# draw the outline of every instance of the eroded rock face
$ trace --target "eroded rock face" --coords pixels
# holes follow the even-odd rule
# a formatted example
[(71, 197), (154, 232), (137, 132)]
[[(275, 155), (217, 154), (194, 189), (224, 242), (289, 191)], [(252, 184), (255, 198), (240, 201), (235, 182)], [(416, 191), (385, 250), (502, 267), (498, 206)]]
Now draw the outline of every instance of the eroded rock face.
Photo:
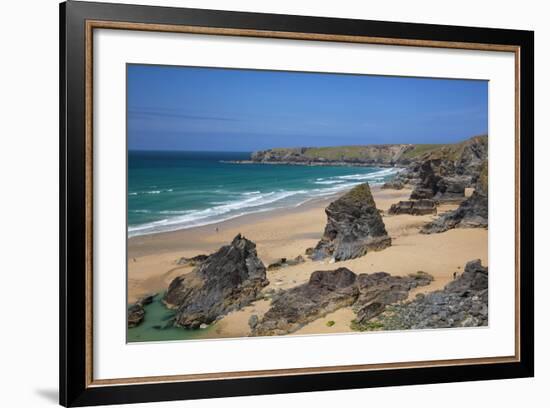
[(127, 316), (127, 322), (128, 328), (135, 327), (142, 323), (145, 317), (145, 311), (144, 306), (150, 304), (153, 300), (156, 295), (155, 294), (151, 295), (148, 295), (140, 299), (135, 303), (128, 307)]
[(239, 234), (233, 240), (230, 245), (224, 246), (189, 273), (176, 278), (171, 282), (163, 300), (168, 307), (176, 309), (174, 325), (182, 327), (191, 328), (199, 328), (201, 324), (209, 324), (229, 312), (245, 306), (257, 299), (262, 288), (269, 283), (266, 277), (266, 268), (257, 256), (256, 245)]
[(127, 317), (128, 323), (127, 321), (128, 328), (136, 327), (143, 322), (145, 315), (145, 311), (142, 305), (138, 303), (134, 303), (128, 307)]
[(208, 255), (201, 254), (190, 258), (185, 257), (181, 257), (177, 262), (178, 265), (185, 266), (196, 266), (204, 262), (208, 257)]
[(445, 213), (435, 220), (425, 225), (420, 232), (425, 234), (440, 233), (453, 228), (488, 228), (488, 201), (487, 196), (485, 196), (475, 191), (469, 198), (462, 202), (456, 210)]
[(392, 305), (390, 310), (377, 319), (385, 330), (393, 330), (435, 328), (465, 327), (486, 326), (488, 322), (488, 268), (483, 267), (480, 260), (475, 260), (467, 263), (464, 269), (464, 273), (450, 283), (442, 290), (429, 293), (425, 295), (420, 295), (413, 301), (399, 305)]
[(465, 189), (472, 185), (472, 177), (464, 175), (465, 176), (459, 176), (445, 177), (441, 178), (436, 187), (436, 191), (433, 197), (434, 200), (440, 203), (459, 203), (465, 199)]
[(425, 286), (430, 284), (434, 280), (431, 275), (419, 271), (415, 274), (407, 276), (393, 276), (384, 272), (379, 272), (371, 274), (360, 274), (357, 280), (357, 284), (360, 294), (354, 306), (357, 317), (355, 322), (360, 325), (383, 312), (387, 306), (407, 299), (409, 291), (419, 286)]
[(294, 332), (311, 322), (343, 307), (353, 306), (360, 322), (367, 320), (383, 312), (387, 305), (406, 299), (408, 295), (408, 291), (418, 286), (430, 284), (433, 279), (430, 275), (421, 272), (407, 277), (392, 276), (384, 272), (357, 275), (347, 268), (339, 268), (331, 271), (317, 271), (312, 274), (308, 283), (274, 294), (271, 307), (255, 325), (251, 335), (256, 336), (281, 335)]
[(342, 307), (349, 306), (354, 303), (358, 295), (358, 289), (355, 283), (357, 277), (355, 273), (346, 268), (339, 268), (332, 271), (316, 271), (310, 276), (310, 280), (306, 283), (282, 292), (273, 298), (271, 308), (265, 313), (260, 322), (256, 324), (252, 332), (252, 336), (266, 336), (286, 334), (294, 332), (306, 324), (315, 320)]
[(416, 215), (437, 214), (437, 209), (436, 204), (434, 200), (426, 199), (420, 200), (400, 201), (389, 208), (388, 214), (393, 215), (405, 214)]
[(369, 250), (381, 250), (391, 245), (391, 239), (388, 235), (381, 216), (376, 207), (369, 185), (365, 183), (355, 187), (346, 194), (330, 204), (325, 211), (328, 218), (323, 237), (314, 249), (311, 256), (313, 260), (320, 260), (333, 257), (336, 262), (355, 258), (365, 255)]

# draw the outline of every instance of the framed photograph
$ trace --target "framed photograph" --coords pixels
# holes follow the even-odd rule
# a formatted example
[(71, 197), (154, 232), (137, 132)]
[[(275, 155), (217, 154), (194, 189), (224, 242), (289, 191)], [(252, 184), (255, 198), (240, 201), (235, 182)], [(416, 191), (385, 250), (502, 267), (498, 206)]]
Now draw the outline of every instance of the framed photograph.
[(533, 154), (534, 32), (524, 31), (67, 1), (60, 6), (60, 182), (61, 186), (60, 301), (60, 401), (65, 407), (523, 377), (534, 376), (533, 264), (534, 182)]

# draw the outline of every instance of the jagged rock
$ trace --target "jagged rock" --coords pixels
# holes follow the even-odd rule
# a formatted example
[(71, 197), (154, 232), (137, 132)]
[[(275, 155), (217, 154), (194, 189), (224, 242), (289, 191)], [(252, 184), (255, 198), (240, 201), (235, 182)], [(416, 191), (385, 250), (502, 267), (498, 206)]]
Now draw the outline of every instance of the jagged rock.
[(258, 298), (263, 287), (269, 284), (266, 275), (266, 269), (257, 255), (255, 244), (238, 234), (233, 240), (230, 245), (224, 246), (189, 273), (176, 278), (171, 282), (163, 300), (168, 307), (176, 309), (174, 325), (182, 327), (191, 328), (198, 328), (202, 324), (209, 324), (229, 312), (245, 306)]
[(434, 193), (432, 189), (428, 188), (420, 187), (421, 186), (417, 187), (411, 192), (410, 199), (413, 200), (428, 199), (432, 199), (434, 195)]
[(443, 214), (435, 220), (425, 225), (420, 232), (424, 234), (441, 233), (453, 228), (488, 228), (488, 198), (475, 190), (470, 197), (461, 203), (457, 209)]
[(413, 301), (403, 304), (390, 306), (386, 312), (376, 318), (377, 322), (386, 330), (463, 327), (484, 326), (488, 325), (488, 268), (482, 266), (480, 260), (475, 260), (467, 263), (461, 276), (446, 285), (444, 289), (416, 297)]
[(182, 257), (177, 261), (178, 266), (179, 265), (186, 266), (196, 266), (204, 262), (208, 257), (208, 255), (204, 255), (202, 254), (190, 258)]
[(352, 305), (359, 294), (355, 281), (357, 276), (347, 268), (339, 268), (332, 271), (316, 271), (312, 273), (308, 282), (280, 293), (277, 297), (273, 297), (271, 307), (252, 331), (252, 336), (262, 336), (286, 334), (294, 332), (306, 324), (340, 308)]
[(394, 181), (389, 181), (384, 183), (381, 188), (384, 189), (389, 189), (400, 190), (404, 188), (404, 183), (398, 180), (392, 180)]
[(136, 327), (143, 322), (145, 315), (145, 311), (142, 304), (136, 303), (128, 306), (127, 317), (127, 321), (128, 328)]
[(354, 324), (360, 325), (383, 312), (388, 305), (407, 299), (410, 290), (419, 286), (425, 286), (430, 284), (433, 280), (432, 276), (420, 271), (415, 274), (407, 276), (393, 276), (385, 272), (380, 272), (369, 274), (360, 274), (357, 279), (357, 284), (360, 294), (354, 306), (357, 317)]
[(312, 273), (309, 282), (285, 291), (281, 291), (273, 297), (271, 307), (257, 324), (252, 332), (254, 336), (278, 335), (291, 333), (299, 329), (304, 325), (343, 307), (347, 307), (352, 305), (357, 314), (359, 322), (365, 321), (384, 311), (386, 305), (406, 299), (410, 290), (416, 287), (430, 284), (434, 278), (429, 275), (421, 272), (405, 277), (392, 276), (384, 272), (357, 275), (347, 268), (339, 268), (331, 271), (317, 271)]
[(131, 304), (128, 308), (127, 316), (127, 320), (128, 328), (136, 327), (143, 322), (145, 315), (145, 311), (144, 306), (152, 303), (154, 299), (157, 294), (151, 294), (143, 297), (139, 299), (133, 304)]
[(391, 206), (388, 213), (391, 215), (406, 214), (416, 215), (435, 214), (437, 213), (437, 208), (434, 200), (426, 199), (421, 199), (423, 200), (405, 201), (401, 201)]
[(323, 237), (314, 249), (312, 256), (312, 260), (321, 260), (325, 258), (333, 258), (336, 262), (355, 258), (365, 255), (369, 250), (381, 250), (391, 245), (391, 239), (387, 234), (383, 220), (377, 209), (368, 184), (366, 183), (357, 186), (343, 196), (330, 204), (325, 211), (328, 218)]
[(306, 261), (305, 260), (302, 255), (298, 255), (298, 256), (292, 259), (282, 258), (269, 265), (267, 269), (268, 271), (275, 270), (286, 267), (291, 266), (297, 265)]
[(443, 214), (440, 217), (424, 226), (420, 232), (425, 234), (438, 233), (446, 231), (453, 228), (488, 228), (488, 161), (486, 160), (481, 164), (474, 191), (471, 196), (461, 203), (457, 209)]
[(440, 203), (459, 203), (465, 199), (465, 189), (472, 184), (472, 176), (454, 176), (452, 177), (444, 177), (439, 180), (436, 187), (436, 192), (433, 197), (434, 200)]
[(410, 199), (431, 199), (435, 194), (438, 190), (438, 184), (441, 180), (441, 176), (434, 171), (434, 167), (438, 167), (440, 165), (440, 161), (427, 160), (421, 163), (418, 172), (418, 176), (421, 181), (415, 188), (411, 193)]
[(313, 255), (314, 249), (315, 248), (310, 247), (306, 249), (305, 252), (306, 255), (309, 256)]

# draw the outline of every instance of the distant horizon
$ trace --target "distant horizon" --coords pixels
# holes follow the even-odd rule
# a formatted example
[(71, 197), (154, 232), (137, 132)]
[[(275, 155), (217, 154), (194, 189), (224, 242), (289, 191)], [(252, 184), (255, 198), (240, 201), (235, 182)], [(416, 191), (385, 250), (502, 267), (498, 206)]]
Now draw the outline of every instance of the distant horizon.
[(459, 142), (474, 136), (488, 133), (488, 81), (475, 80), (398, 77), (368, 75), (189, 67), (132, 64), (127, 66), (127, 125), (128, 149), (134, 151), (184, 151), (249, 152), (277, 148), (354, 146), (394, 144), (446, 144)]
[[(452, 143), (401, 143), (397, 142), (395, 143), (380, 143), (357, 145), (341, 145), (319, 146), (276, 146), (265, 149), (258, 149), (260, 150), (281, 149), (305, 148), (346, 147), (380, 146), (385, 145), (401, 145), (405, 144), (416, 145), (441, 145), (454, 144)], [(136, 149), (128, 148), (128, 152), (203, 152), (238, 153), (252, 153), (259, 150), (204, 150), (180, 149)], [(459, 143), (475, 137), (489, 136), (486, 134), (477, 134), (479, 135), (474, 135), (453, 143)]]

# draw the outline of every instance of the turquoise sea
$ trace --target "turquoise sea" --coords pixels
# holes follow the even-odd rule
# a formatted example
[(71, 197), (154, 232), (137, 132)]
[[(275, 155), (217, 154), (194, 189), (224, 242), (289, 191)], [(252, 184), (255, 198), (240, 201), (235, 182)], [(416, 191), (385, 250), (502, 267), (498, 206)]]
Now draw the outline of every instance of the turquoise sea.
[(246, 160), (250, 158), (250, 152), (202, 152), (128, 151), (128, 236), (134, 236), (214, 224), (246, 214), (267, 211), (278, 208), (298, 206), (314, 198), (331, 195), (366, 181), (372, 184), (379, 184), (393, 177), (397, 170), (392, 168), (247, 164), (230, 163), (236, 160)]

